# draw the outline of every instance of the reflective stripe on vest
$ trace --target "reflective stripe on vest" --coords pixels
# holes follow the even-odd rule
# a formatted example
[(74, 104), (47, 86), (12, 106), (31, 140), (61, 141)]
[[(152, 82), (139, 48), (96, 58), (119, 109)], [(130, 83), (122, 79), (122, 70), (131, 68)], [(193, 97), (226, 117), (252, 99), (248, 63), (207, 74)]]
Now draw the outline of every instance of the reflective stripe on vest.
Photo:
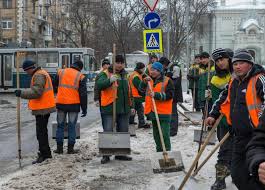
[[(172, 114), (172, 106), (173, 98), (172, 98), (168, 100), (155, 100), (156, 105), (158, 114), (161, 114), (168, 115)], [(168, 84), (169, 78), (167, 77), (165, 77), (163, 81), (163, 82), (158, 83), (154, 88), (153, 85), (153, 80), (150, 81), (151, 85), (152, 89), (153, 87), (153, 92), (161, 93), (162, 95), (164, 94), (165, 96), (165, 90)], [(151, 96), (147, 94), (145, 98), (145, 107), (144, 112), (145, 114), (149, 114), (151, 111), (154, 112), (153, 103), (152, 105), (152, 100)], [(150, 94), (150, 91), (148, 87), (147, 90)]]
[(38, 110), (47, 109), (55, 107), (55, 101), (53, 89), (52, 83), (51, 79), (49, 75), (45, 70), (41, 69), (35, 72), (31, 80), (31, 88), (34, 84), (34, 82), (33, 80), (35, 75), (38, 74), (44, 75), (45, 77), (46, 82), (45, 83), (44, 90), (41, 96), (37, 99), (33, 99), (29, 100), (28, 106), (30, 110)]
[(132, 91), (132, 96), (135, 97), (143, 97), (139, 95), (138, 89), (134, 86), (133, 81), (133, 80), (135, 77), (139, 77), (139, 78), (142, 82), (142, 76), (136, 71), (135, 71), (130, 75), (129, 80)]
[(80, 104), (80, 100), (79, 93), (78, 88), (79, 90), (79, 82), (85, 77), (80, 72), (72, 68), (67, 68), (58, 71), (59, 81), (57, 97), (57, 103), (62, 104)]
[[(258, 74), (258, 75), (251, 77), (251, 79), (249, 80), (246, 92), (246, 102), (251, 121), (256, 129), (257, 125), (258, 126), (259, 121), (259, 117), (261, 114), (261, 107), (262, 103), (260, 98), (258, 97), (257, 96), (256, 87), (256, 83), (258, 79), (262, 74)], [(229, 84), (228, 93), (227, 99), (225, 101), (221, 106), (221, 113), (223, 113), (226, 117), (227, 121), (229, 125), (232, 125), (232, 123), (230, 115), (230, 102), (231, 88), (233, 80), (234, 79), (232, 79)]]

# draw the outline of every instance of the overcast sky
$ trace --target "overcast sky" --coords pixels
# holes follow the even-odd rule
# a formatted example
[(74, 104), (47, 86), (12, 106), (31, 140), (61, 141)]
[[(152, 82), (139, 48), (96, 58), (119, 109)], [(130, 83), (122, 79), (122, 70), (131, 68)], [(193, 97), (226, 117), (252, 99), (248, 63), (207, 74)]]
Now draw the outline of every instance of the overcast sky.
[[(226, 0), (226, 4), (229, 5), (235, 5), (239, 3), (249, 2), (253, 2), (253, 0)], [(255, 0), (258, 2), (264, 2), (265, 0)], [(219, 1), (220, 3), (220, 0)]]

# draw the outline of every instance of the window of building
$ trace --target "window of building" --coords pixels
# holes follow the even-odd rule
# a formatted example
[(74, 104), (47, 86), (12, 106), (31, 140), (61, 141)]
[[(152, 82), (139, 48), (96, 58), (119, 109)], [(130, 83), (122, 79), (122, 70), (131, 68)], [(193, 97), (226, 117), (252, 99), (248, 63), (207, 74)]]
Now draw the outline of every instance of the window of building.
[(251, 29), (250, 31), (249, 29), (249, 35), (256, 35), (257, 31), (255, 29)]
[(12, 29), (13, 27), (13, 25), (12, 20), (3, 20), (2, 23), (2, 28), (5, 29)]
[(32, 14), (36, 15), (35, 14), (36, 9), (35, 11), (35, 5), (36, 7), (35, 1), (32, 1)]
[(3, 8), (5, 9), (9, 9), (12, 8), (12, 0), (2, 0), (3, 4)]
[(12, 39), (10, 38), (4, 38), (2, 41), (6, 44), (8, 44), (12, 42)]

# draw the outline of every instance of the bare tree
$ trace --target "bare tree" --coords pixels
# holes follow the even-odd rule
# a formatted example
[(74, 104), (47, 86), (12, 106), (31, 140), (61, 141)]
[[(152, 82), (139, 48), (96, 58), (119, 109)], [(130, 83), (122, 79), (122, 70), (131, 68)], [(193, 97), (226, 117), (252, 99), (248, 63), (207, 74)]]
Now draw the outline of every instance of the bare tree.
[(146, 8), (142, 0), (112, 0), (111, 3), (111, 11), (104, 10), (104, 15), (106, 22), (111, 29), (113, 33), (115, 38), (114, 40), (117, 44), (118, 50), (124, 54), (130, 51), (138, 49), (142, 49), (142, 30), (143, 28), (142, 23)]
[[(180, 59), (180, 58), (186, 50), (186, 43), (187, 37), (188, 37), (192, 36), (190, 35), (197, 32), (199, 27), (200, 19), (209, 11), (209, 7), (215, 6), (214, 5), (215, 0), (190, 0), (190, 18), (188, 36), (187, 33), (186, 13), (187, 11), (187, 0), (171, 0), (170, 4), (171, 10), (170, 9), (171, 15), (170, 30), (170, 45), (171, 53), (170, 57), (172, 60), (176, 60)], [(165, 10), (161, 10), (162, 19), (162, 23), (166, 23), (166, 10), (164, 9)]]

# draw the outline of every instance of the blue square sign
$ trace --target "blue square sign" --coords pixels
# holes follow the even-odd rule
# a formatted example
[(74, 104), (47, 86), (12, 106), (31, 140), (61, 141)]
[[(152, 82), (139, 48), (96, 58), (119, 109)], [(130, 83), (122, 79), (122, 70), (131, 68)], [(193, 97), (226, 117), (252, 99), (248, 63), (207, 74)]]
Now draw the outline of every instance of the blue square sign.
[(144, 52), (150, 53), (153, 52), (158, 52), (162, 53), (162, 31), (161, 29), (157, 29), (155, 30), (145, 30), (143, 31), (144, 45)]

